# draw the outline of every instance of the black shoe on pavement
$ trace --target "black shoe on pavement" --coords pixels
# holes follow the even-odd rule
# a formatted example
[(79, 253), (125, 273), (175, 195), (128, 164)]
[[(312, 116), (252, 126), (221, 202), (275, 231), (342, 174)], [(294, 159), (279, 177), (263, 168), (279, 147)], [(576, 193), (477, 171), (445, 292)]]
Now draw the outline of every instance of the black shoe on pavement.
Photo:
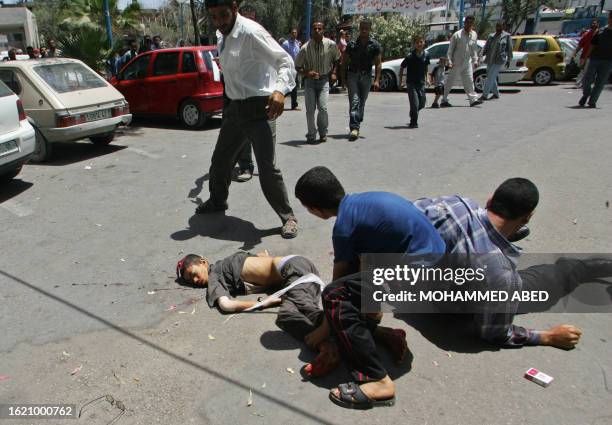
[(612, 277), (612, 259), (598, 258), (591, 258), (593, 259), (581, 260), (587, 269), (588, 273), (588, 277), (591, 279), (597, 279), (601, 278)]
[(596, 104), (589, 103), (588, 106), (588, 108), (595, 109), (596, 109)]
[(484, 102), (482, 101), (484, 100), (478, 99), (477, 100), (471, 103), (470, 102), (470, 107), (472, 107), (480, 105)]
[(487, 100), (495, 99), (499, 99), (500, 97), (499, 95), (495, 94), (493, 94), (491, 98)]
[(418, 124), (416, 123), (410, 123), (408, 126), (409, 129), (414, 129), (418, 128)]
[(228, 209), (228, 206), (226, 202), (222, 205), (215, 205), (210, 199), (198, 206), (195, 210), (196, 214), (207, 214), (224, 211)]
[(440, 107), (443, 108), (452, 107), (452, 105), (447, 101), (443, 101), (442, 103), (441, 101)]
[(431, 108), (437, 109), (441, 107), (440, 106), (438, 103), (433, 103), (431, 106)]
[(519, 230), (509, 237), (508, 238), (509, 241), (513, 243), (521, 240), (525, 238), (530, 235), (530, 230), (528, 227), (524, 226), (519, 229)]
[(583, 95), (579, 101), (578, 105), (582, 107), (584, 107), (587, 101), (587, 97), (584, 97)]
[(489, 100), (489, 99), (483, 96), (480, 96), (478, 100), (482, 101), (483, 102)]

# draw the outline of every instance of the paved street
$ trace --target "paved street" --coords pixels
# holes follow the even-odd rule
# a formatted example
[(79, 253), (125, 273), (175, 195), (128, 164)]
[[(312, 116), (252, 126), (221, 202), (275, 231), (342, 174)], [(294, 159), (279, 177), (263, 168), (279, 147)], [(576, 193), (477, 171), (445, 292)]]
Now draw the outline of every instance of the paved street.
[[(342, 368), (317, 383), (303, 381), (298, 371), (313, 355), (274, 326), (274, 310), (248, 315), (222, 315), (206, 306), (204, 290), (179, 287), (174, 281), (174, 267), (178, 259), (191, 251), (216, 260), (242, 249), (258, 252), (266, 248), (272, 255), (303, 254), (314, 261), (326, 282), (331, 278), (333, 220), (324, 222), (307, 213), (292, 194), (299, 175), (315, 165), (329, 166), (349, 192), (387, 190), (410, 198), (460, 193), (483, 203), (505, 178), (521, 176), (536, 182), (542, 199), (530, 226), (531, 236), (519, 244), (529, 253), (610, 253), (612, 246), (612, 146), (612, 87), (604, 89), (596, 110), (571, 108), (581, 95), (567, 83), (535, 88), (529, 83), (515, 86), (499, 100), (470, 109), (463, 93), (451, 94), (452, 109), (422, 110), (418, 130), (407, 130), (409, 102), (403, 93), (371, 93), (360, 140), (348, 142), (348, 107), (346, 94), (330, 95), (330, 132), (328, 144), (313, 146), (305, 144), (305, 112), (286, 111), (277, 124), (277, 156), (300, 226), (299, 238), (289, 241), (279, 238), (280, 221), (264, 199), (257, 180), (232, 184), (226, 216), (194, 216), (195, 205), (208, 197), (208, 170), (220, 123), (218, 117), (201, 131), (188, 131), (172, 120), (140, 119), (121, 131), (112, 146), (98, 147), (85, 143), (58, 145), (53, 162), (26, 166), (20, 177), (0, 188), (1, 253), (0, 260), (0, 374), (9, 378), (0, 382), (0, 399), (5, 403), (70, 403), (78, 406), (109, 393), (128, 409), (118, 424), (301, 424), (312, 423), (431, 424), (612, 424), (612, 315), (603, 314), (533, 314), (517, 317), (519, 325), (542, 328), (562, 323), (576, 324), (584, 333), (578, 348), (568, 352), (546, 347), (500, 350), (465, 337), (458, 323), (431, 318), (402, 320), (385, 316), (384, 323), (406, 329), (413, 359), (401, 368), (386, 360), (397, 387), (397, 406), (358, 413), (342, 409), (328, 401), (328, 389), (349, 378)], [(89, 405), (78, 423), (107, 424), (119, 411), (103, 400)], [(525, 371), (533, 366), (556, 378), (547, 389), (523, 379)], [(253, 403), (247, 406), (250, 390)]]

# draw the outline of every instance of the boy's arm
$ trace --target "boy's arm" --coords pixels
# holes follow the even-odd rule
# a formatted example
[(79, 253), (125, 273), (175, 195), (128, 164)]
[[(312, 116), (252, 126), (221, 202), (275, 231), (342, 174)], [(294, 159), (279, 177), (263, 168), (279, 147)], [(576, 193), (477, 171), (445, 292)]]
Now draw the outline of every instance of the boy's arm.
[[(258, 301), (242, 301), (230, 298), (226, 296), (223, 296), (218, 299), (218, 305), (220, 309), (224, 312), (241, 312), (245, 310), (254, 306)], [(280, 303), (280, 299), (272, 299), (264, 308), (274, 307)]]
[(351, 263), (347, 261), (340, 261), (342, 262), (338, 262), (334, 263), (333, 270), (333, 275), (332, 280), (334, 281), (350, 274), (353, 272), (351, 265)]

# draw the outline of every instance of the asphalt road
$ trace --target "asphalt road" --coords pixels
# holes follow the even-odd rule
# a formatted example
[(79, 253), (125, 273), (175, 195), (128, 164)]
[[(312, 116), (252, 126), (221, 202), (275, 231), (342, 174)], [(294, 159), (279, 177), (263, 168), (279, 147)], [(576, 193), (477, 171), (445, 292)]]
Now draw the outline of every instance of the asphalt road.
[[(383, 323), (406, 328), (413, 359), (404, 366), (388, 365), (397, 385), (397, 406), (356, 413), (336, 407), (327, 398), (328, 388), (349, 378), (342, 369), (320, 382), (303, 382), (298, 371), (313, 354), (274, 327), (274, 310), (250, 315), (224, 316), (206, 306), (203, 290), (180, 288), (174, 282), (174, 265), (182, 255), (195, 251), (215, 260), (241, 249), (270, 251), (273, 255), (301, 254), (311, 258), (328, 281), (332, 266), (331, 221), (324, 222), (308, 214), (292, 195), (296, 179), (313, 165), (326, 165), (335, 172), (349, 192), (388, 190), (411, 198), (459, 193), (483, 203), (498, 184), (508, 177), (522, 176), (532, 179), (540, 189), (541, 203), (531, 225), (532, 235), (520, 244), (527, 253), (593, 253), (612, 251), (612, 148), (612, 91), (607, 87), (596, 110), (572, 109), (581, 94), (566, 84), (535, 88), (528, 84), (480, 107), (469, 108), (463, 94), (451, 95), (452, 109), (422, 110), (419, 130), (407, 130), (408, 100), (402, 93), (374, 93), (369, 99), (361, 139), (348, 143), (348, 108), (345, 94), (330, 96), (330, 140), (322, 146), (305, 145), (305, 113), (287, 111), (278, 122), (277, 156), (301, 227), (297, 240), (285, 241), (278, 234), (280, 222), (266, 202), (256, 180), (231, 186), (228, 214), (215, 218), (194, 216), (195, 203), (207, 199), (207, 174), (220, 122), (217, 118), (201, 131), (188, 131), (172, 120), (137, 120), (108, 147), (95, 147), (85, 142), (57, 146), (55, 159), (47, 164), (26, 166), (19, 178), (0, 187), (0, 329), (0, 403), (70, 403), (80, 405), (109, 393), (128, 409), (118, 424), (324, 423), (421, 424), (612, 424), (612, 355), (612, 317), (608, 314), (532, 314), (516, 318), (519, 324), (540, 328), (562, 323), (573, 323), (584, 331), (580, 345), (570, 352), (541, 347), (502, 351), (469, 338), (458, 324), (434, 318), (405, 321), (386, 316)], [(88, 406), (79, 423), (106, 424), (121, 412), (102, 399)], [(521, 377), (532, 366), (556, 377), (551, 387), (542, 388)], [(77, 423), (67, 420), (41, 423)], [(247, 406), (250, 390), (253, 403)]]

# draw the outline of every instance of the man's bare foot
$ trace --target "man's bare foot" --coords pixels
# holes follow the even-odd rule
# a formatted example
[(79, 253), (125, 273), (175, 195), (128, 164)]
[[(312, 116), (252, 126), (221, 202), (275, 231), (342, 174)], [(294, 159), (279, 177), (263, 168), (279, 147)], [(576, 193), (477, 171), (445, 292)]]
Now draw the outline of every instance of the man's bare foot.
[(305, 336), (304, 340), (308, 347), (312, 349), (316, 349), (319, 345), (328, 339), (330, 334), (329, 327), (326, 319), (324, 318), (319, 327), (307, 335)]
[(403, 363), (405, 357), (409, 350), (406, 339), (406, 332), (402, 329), (394, 329), (382, 326), (378, 326), (374, 334), (375, 340), (384, 345), (391, 353), (395, 361), (399, 364)]
[(322, 343), (318, 346), (320, 353), (313, 362), (306, 365), (304, 369), (307, 375), (313, 378), (324, 376), (338, 367), (340, 363), (340, 355), (337, 345), (329, 340)]
[(578, 328), (572, 325), (560, 325), (540, 333), (540, 337), (541, 345), (551, 346), (563, 349), (572, 349), (578, 343), (582, 333)]
[[(365, 383), (360, 385), (359, 386), (362, 391), (369, 399), (374, 400), (383, 400), (392, 398), (395, 394), (395, 384), (387, 374), (382, 380), (378, 381)], [(340, 390), (337, 388), (335, 388), (330, 391), (336, 398), (340, 398)]]

